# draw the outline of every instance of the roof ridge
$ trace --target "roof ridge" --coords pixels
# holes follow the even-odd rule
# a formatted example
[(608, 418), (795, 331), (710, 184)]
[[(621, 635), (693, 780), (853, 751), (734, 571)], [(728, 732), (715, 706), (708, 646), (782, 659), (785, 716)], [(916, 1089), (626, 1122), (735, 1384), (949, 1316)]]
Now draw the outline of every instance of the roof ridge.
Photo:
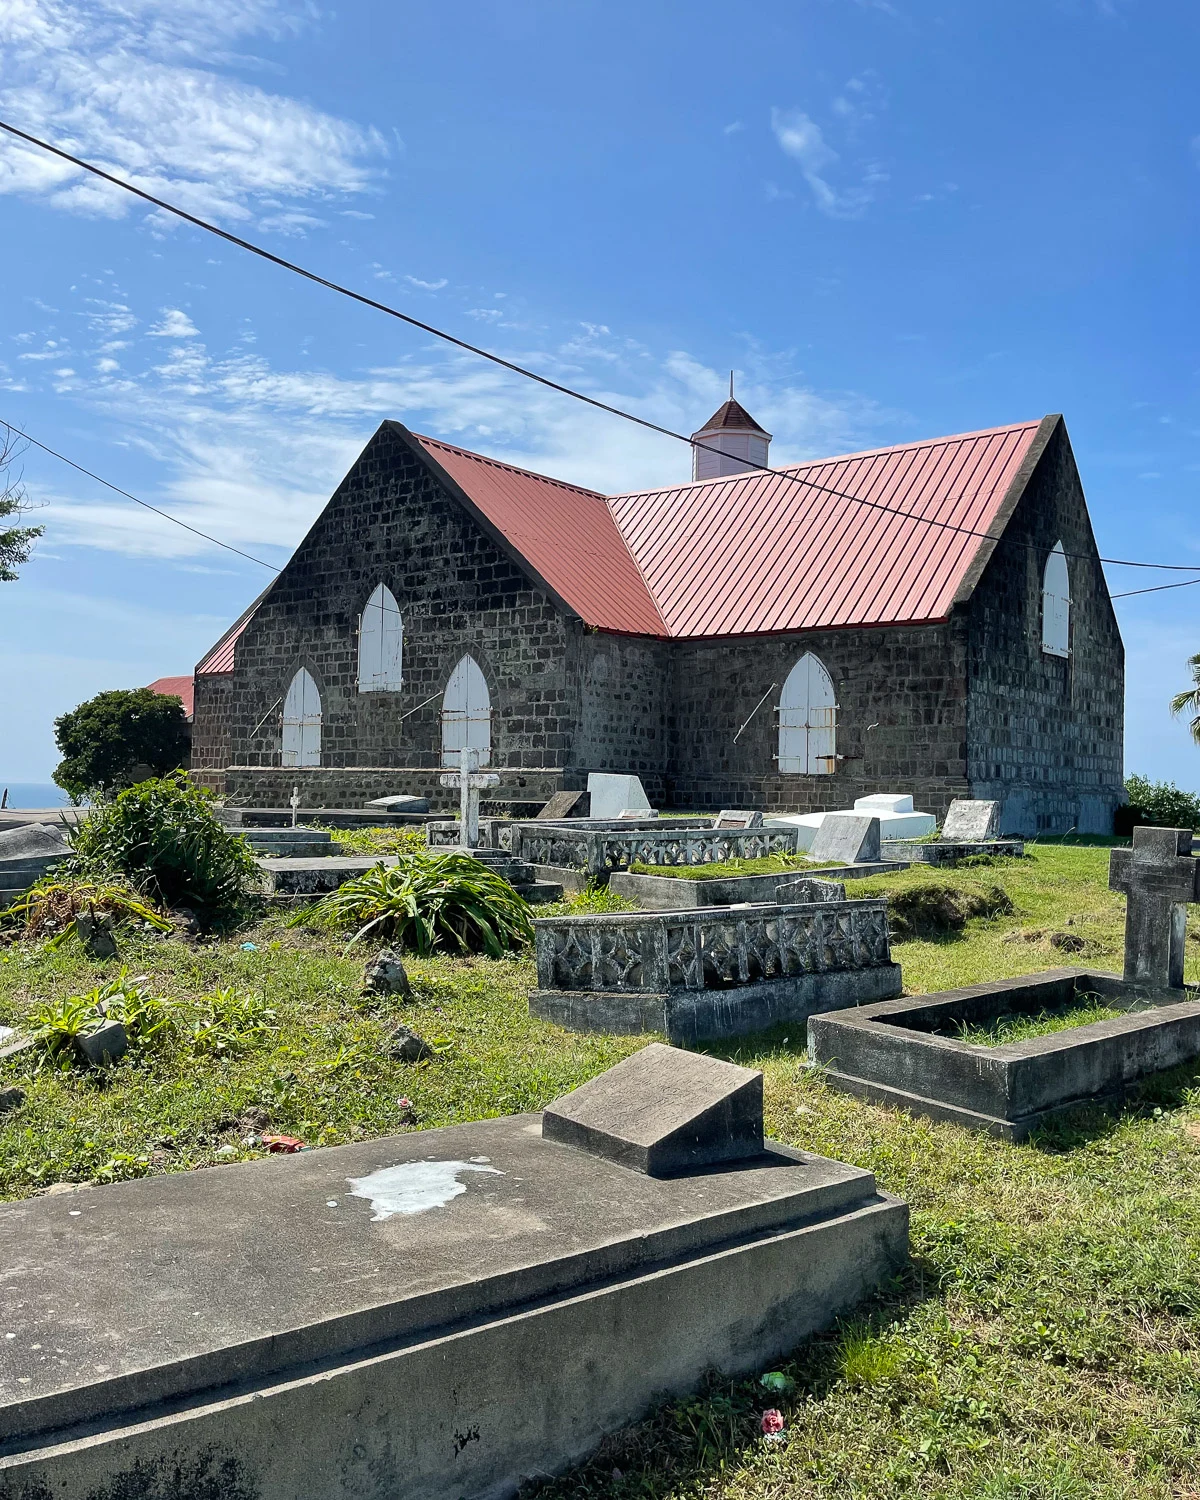
[(413, 432), (412, 436), (420, 442), (456, 453), (486, 465), (529, 477), (593, 498), (607, 502), (609, 497), (604, 493), (536, 471), (530, 470), (484, 454), (449, 443), (444, 440)]
[(749, 468), (733, 474), (678, 482), (649, 489), (614, 493), (606, 497), (610, 502), (659, 495), (702, 486), (713, 487), (765, 475), (791, 477), (800, 471), (893, 453), (916, 452), (953, 442), (960, 442), (1005, 433), (1037, 429), (1044, 418), (967, 432), (947, 434), (943, 436), (819, 458), (779, 467)]

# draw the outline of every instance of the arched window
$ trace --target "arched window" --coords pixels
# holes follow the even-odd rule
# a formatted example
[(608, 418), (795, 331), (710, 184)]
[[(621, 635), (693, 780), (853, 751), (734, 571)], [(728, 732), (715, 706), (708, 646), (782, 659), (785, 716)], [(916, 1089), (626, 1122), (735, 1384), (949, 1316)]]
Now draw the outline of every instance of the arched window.
[(825, 774), (834, 772), (836, 765), (836, 704), (832, 680), (821, 662), (812, 653), (806, 653), (793, 668), (785, 681), (780, 699), (778, 764), (780, 772), (798, 774)]
[(1062, 542), (1058, 541), (1050, 552), (1044, 572), (1042, 603), (1042, 648), (1045, 653), (1065, 658), (1069, 657), (1070, 621), (1070, 597), (1068, 567)]
[(403, 623), (395, 597), (381, 582), (372, 593), (362, 613), (359, 635), (358, 674), (358, 688), (360, 692), (383, 691), (399, 691), (402, 685)]
[(294, 676), (289, 687), (284, 704), (282, 734), (282, 766), (287, 767), (320, 766), (321, 723), (322, 714), (320, 693), (314, 680), (308, 671), (302, 668)]
[(478, 750), (480, 767), (490, 763), (491, 737), (490, 695), (483, 672), (472, 656), (464, 655), (451, 673), (444, 695), (442, 713), (442, 757), (444, 766), (459, 766), (461, 749), (467, 747)]

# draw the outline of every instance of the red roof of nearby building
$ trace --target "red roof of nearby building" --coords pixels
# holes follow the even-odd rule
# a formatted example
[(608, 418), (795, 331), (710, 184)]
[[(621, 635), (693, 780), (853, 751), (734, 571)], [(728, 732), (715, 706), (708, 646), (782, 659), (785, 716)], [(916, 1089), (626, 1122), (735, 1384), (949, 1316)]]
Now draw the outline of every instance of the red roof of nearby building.
[(482, 515), (503, 536), (553, 592), (589, 625), (612, 631), (662, 636), (668, 632), (634, 560), (620, 533), (605, 495), (532, 473), (414, 433), (421, 447), (455, 482)]
[(158, 694), (178, 696), (182, 701), (183, 710), (188, 720), (192, 719), (194, 711), (194, 679), (191, 675), (160, 678), (148, 685), (149, 690)]

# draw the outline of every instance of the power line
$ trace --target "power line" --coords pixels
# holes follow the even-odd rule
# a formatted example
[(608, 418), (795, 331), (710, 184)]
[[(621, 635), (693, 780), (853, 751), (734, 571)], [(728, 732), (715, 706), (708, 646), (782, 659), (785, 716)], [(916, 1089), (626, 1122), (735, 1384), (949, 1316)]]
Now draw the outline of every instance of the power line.
[(1168, 588), (1190, 588), (1195, 583), (1200, 583), (1200, 577), (1191, 577), (1180, 583), (1158, 583), (1152, 588), (1126, 588), (1124, 594), (1110, 594), (1108, 598), (1133, 598), (1135, 594), (1159, 594)]
[(139, 498), (81, 465), (33, 437), (21, 428), (0, 419), (0, 424), (22, 439), (139, 506), (159, 516), (217, 546), (279, 574), (283, 570), (209, 534), (171, 514)]
[[(565, 396), (669, 438), (724, 457), (724, 451), (563, 384), (403, 312), (398, 309), (290, 261), (150, 193), (53, 144), (0, 119), (0, 130), (59, 158), (172, 215), (300, 277), (396, 319), (449, 344)], [(913, 522), (968, 536), (1040, 552), (1040, 547), (949, 522), (915, 514), (830, 487), (792, 473), (746, 460), (749, 470), (773, 474), (792, 483)], [(1200, 565), (1164, 564), (1100, 557), (1103, 564), (1163, 570), (1200, 572)], [(1095, 560), (1088, 553), (1063, 552), (1066, 556), (1089, 562)]]

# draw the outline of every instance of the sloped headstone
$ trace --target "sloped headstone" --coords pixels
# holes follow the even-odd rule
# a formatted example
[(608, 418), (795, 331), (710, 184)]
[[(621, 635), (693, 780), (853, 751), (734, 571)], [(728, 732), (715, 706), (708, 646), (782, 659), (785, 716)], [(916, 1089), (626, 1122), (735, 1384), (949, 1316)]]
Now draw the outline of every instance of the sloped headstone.
[(749, 810), (726, 809), (719, 812), (713, 826), (715, 830), (729, 829), (734, 830), (762, 826), (763, 820), (761, 811)]
[(28, 824), (0, 831), (0, 862), (8, 860), (24, 860), (33, 857), (69, 853), (69, 847), (61, 830), (49, 824)]
[(590, 812), (590, 796), (587, 791), (578, 790), (558, 792), (551, 797), (536, 815), (535, 821), (556, 821), (574, 818), (588, 817)]
[(547, 1107), (543, 1116), (542, 1136), (653, 1176), (671, 1176), (711, 1165), (760, 1156), (763, 1151), (763, 1076), (761, 1072), (654, 1042)]
[(652, 811), (639, 777), (635, 775), (621, 775), (594, 772), (588, 775), (588, 792), (590, 799), (590, 817), (594, 819), (617, 819), (626, 814), (647, 815)]
[(873, 863), (880, 861), (880, 818), (861, 813), (843, 812), (831, 812), (825, 816), (809, 850), (809, 857), (814, 860), (838, 861), (846, 864)]
[(967, 843), (993, 842), (998, 836), (1000, 807), (999, 801), (964, 799), (954, 799), (950, 805), (940, 835), (941, 841)]

